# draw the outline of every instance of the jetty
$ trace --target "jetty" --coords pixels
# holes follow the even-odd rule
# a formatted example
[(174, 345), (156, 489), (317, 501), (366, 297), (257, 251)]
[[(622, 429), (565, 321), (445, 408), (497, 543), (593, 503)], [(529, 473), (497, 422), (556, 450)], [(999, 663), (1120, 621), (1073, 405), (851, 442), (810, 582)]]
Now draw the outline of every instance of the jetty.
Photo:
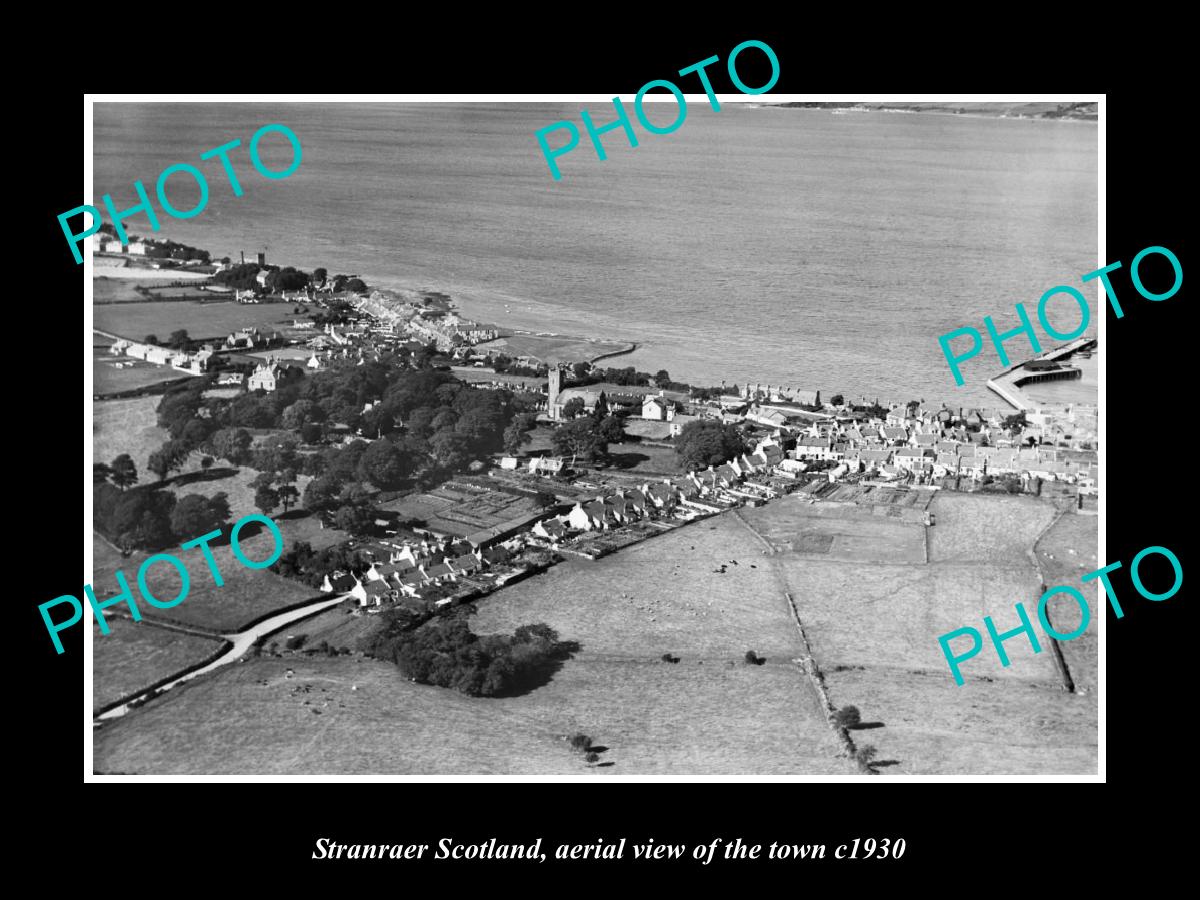
[(1048, 365), (1078, 352), (1096, 347), (1098, 342), (1097, 338), (1079, 338), (1023, 362), (1011, 366), (995, 377), (987, 381), (987, 387), (1020, 412), (1033, 409), (1036, 405), (1020, 390), (1025, 384), (1057, 380), (1077, 379), (1082, 377), (1082, 371), (1077, 368)]

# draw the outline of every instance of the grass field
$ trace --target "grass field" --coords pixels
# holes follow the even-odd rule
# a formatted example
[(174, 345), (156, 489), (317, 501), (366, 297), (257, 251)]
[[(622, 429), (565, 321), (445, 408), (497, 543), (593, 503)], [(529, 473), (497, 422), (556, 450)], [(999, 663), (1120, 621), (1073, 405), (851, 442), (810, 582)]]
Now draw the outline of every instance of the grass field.
[(670, 432), (670, 423), (663, 421), (643, 419), (631, 416), (624, 420), (625, 431), (629, 434), (653, 440), (665, 440), (669, 438)]
[[(319, 591), (264, 570), (249, 570), (233, 557), (229, 544), (219, 545), (213, 543), (212, 548), (217, 567), (224, 581), (222, 586), (216, 587), (200, 549), (165, 551), (178, 557), (187, 567), (190, 579), (190, 591), (182, 602), (168, 609), (159, 609), (145, 602), (137, 603), (145, 620), (174, 622), (214, 633), (231, 633), (241, 630), (251, 621), (275, 610), (320, 595)], [(169, 563), (157, 563), (147, 572), (146, 581), (152, 595), (167, 603), (179, 594), (181, 578)], [(270, 555), (273, 544), (272, 536), (264, 530), (250, 538), (248, 525), (240, 535), (242, 551), (250, 560), (262, 560)], [(95, 566), (92, 584), (98, 600), (117, 595), (119, 589), (112, 564)], [(136, 582), (138, 568), (150, 554), (138, 551), (116, 565), (126, 576), (137, 601), (140, 597)]]
[[(511, 356), (531, 356), (549, 364), (588, 361), (623, 350), (632, 348), (632, 344), (610, 341), (590, 340), (565, 336), (515, 334), (510, 336), (478, 344), (480, 351), (501, 350)], [(613, 361), (606, 361), (607, 365), (619, 367), (619, 356)]]
[[(605, 748), (602, 759), (613, 764), (593, 774), (850, 774), (808, 684), (791, 661), (801, 648), (773, 576), (762, 567), (762, 547), (744, 527), (727, 516), (682, 528), (594, 563), (571, 562), (501, 591), (481, 603), (471, 628), (480, 633), (509, 632), (517, 625), (543, 621), (582, 646), (549, 683), (521, 697), (476, 700), (448, 690), (408, 683), (391, 664), (353, 658), (261, 659), (228, 668), (174, 690), (96, 733), (97, 771), (227, 773), (570, 774), (588, 771), (561, 737), (582, 730)], [(763, 666), (746, 665), (741, 658), (751, 647), (768, 659)], [(677, 665), (659, 659), (667, 651), (681, 658)], [(308, 693), (294, 692), (302, 684), (312, 685)]]
[(136, 290), (134, 286), (145, 283), (140, 280), (136, 280), (113, 277), (98, 276), (93, 278), (93, 303), (97, 305), (113, 303), (138, 302), (146, 302), (145, 296)]
[(1032, 564), (1030, 553), (1033, 542), (1039, 532), (1053, 521), (1055, 514), (1053, 506), (1030, 497), (957, 493), (952, 491), (939, 491), (930, 509), (935, 515), (937, 524), (929, 530), (929, 548), (930, 562), (968, 562)]
[[(858, 746), (868, 743), (878, 747), (881, 772), (904, 774), (1042, 774), (1095, 772), (1098, 716), (1093, 698), (1065, 693), (1046, 641), (1037, 655), (1024, 637), (1006, 641), (1011, 666), (1003, 668), (990, 645), (961, 667), (967, 683), (957, 687), (936, 638), (963, 625), (983, 630), (982, 617), (990, 614), (1001, 631), (1019, 624), (1013, 604), (1038, 598), (1040, 578), (1029, 551), (1037, 535), (1054, 517), (1053, 507), (1030, 499), (939, 494), (931, 506), (938, 524), (929, 529), (931, 563), (923, 563), (913, 551), (912, 535), (921, 528), (897, 521), (850, 519), (792, 496), (740, 514), (780, 551), (767, 559), (773, 573), (793, 596), (835, 706), (856, 705), (869, 727), (851, 733)], [(830, 549), (825, 559), (810, 550), (827, 543)], [(861, 557), (863, 547), (873, 548), (872, 562)]]
[[(93, 393), (102, 395), (141, 388), (167, 381), (174, 381), (189, 377), (187, 373), (169, 366), (155, 364), (122, 356), (113, 356), (105, 350), (96, 350), (93, 355)], [(117, 363), (123, 364), (119, 369)]]
[(924, 530), (922, 526), (895, 522), (870, 515), (869, 509), (807, 504), (797, 498), (783, 503), (772, 503), (756, 509), (743, 511), (743, 515), (753, 524), (754, 528), (775, 546), (793, 553), (817, 558), (876, 563), (924, 563)]
[(652, 474), (681, 474), (685, 471), (679, 462), (674, 449), (633, 443), (610, 444), (609, 449), (612, 466), (623, 471)]
[[(1092, 619), (1085, 632), (1073, 640), (1060, 642), (1060, 647), (1077, 691), (1095, 695), (1098, 688), (1098, 638), (1099, 620), (1105, 616), (1108, 603), (1097, 579), (1085, 585), (1080, 580), (1081, 576), (1102, 567), (1097, 555), (1098, 543), (1098, 517), (1068, 513), (1060, 518), (1038, 543), (1037, 556), (1044, 575), (1047, 588), (1062, 585), (1074, 587), (1087, 599)], [(1056, 596), (1047, 602), (1047, 615), (1057, 631), (1068, 635), (1079, 626), (1082, 614), (1074, 600), (1068, 596)], [(1033, 604), (1027, 604), (1033, 616)]]
[(140, 483), (152, 482), (156, 477), (146, 469), (149, 455), (160, 448), (170, 435), (166, 430), (157, 427), (155, 409), (161, 399), (158, 395), (128, 399), (93, 402), (93, 446), (94, 460), (108, 462), (124, 452), (130, 454), (137, 468)]
[(116, 303), (96, 306), (94, 310), (94, 328), (140, 341), (149, 333), (164, 339), (173, 331), (184, 328), (192, 339), (225, 338), (229, 333), (244, 328), (277, 329), (285, 333), (295, 318), (292, 304), (239, 304), (235, 302), (216, 301), (207, 303), (177, 302)]
[(222, 641), (162, 628), (146, 623), (135, 623), (128, 620), (112, 618), (108, 620), (111, 633), (103, 636), (97, 624), (93, 623), (93, 701), (96, 709), (143, 689), (205, 659), (222, 648)]

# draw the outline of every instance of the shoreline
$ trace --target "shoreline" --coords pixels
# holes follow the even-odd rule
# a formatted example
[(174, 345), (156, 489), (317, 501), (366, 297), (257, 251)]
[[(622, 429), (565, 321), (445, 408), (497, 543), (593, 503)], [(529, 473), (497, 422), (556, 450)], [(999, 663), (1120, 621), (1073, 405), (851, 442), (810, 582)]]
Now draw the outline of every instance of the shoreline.
[[(505, 324), (506, 316), (516, 312), (519, 320), (522, 312), (543, 320), (562, 314), (563, 308), (547, 301), (513, 295), (494, 289), (447, 282), (410, 279), (396, 276), (382, 276), (364, 272), (361, 276), (370, 290), (393, 295), (405, 302), (415, 302), (431, 295), (440, 295), (450, 310), (485, 327), (493, 327), (502, 332), (498, 338), (473, 345), (486, 350), (512, 338), (518, 338), (517, 344), (507, 351), (510, 356), (530, 356), (550, 365), (583, 361), (595, 365), (603, 361), (651, 350), (643, 342), (612, 337), (587, 336), (583, 333), (536, 331), (522, 323), (513, 325)], [(520, 348), (520, 338), (534, 345), (539, 343), (587, 345), (600, 345), (598, 354), (560, 352), (532, 347)], [(867, 391), (839, 386), (830, 390), (822, 389), (822, 395), (877, 395), (882, 398), (884, 394), (878, 387)], [(967, 116), (972, 115), (938, 111), (860, 109), (855, 111)], [(716, 372), (706, 378), (689, 380), (693, 387), (712, 387), (722, 380), (723, 373)], [(959, 398), (949, 395), (929, 402), (952, 408), (964, 405)], [(984, 389), (1009, 407), (1014, 405), (1000, 392), (991, 387), (989, 378)], [(122, 268), (94, 274), (93, 278), (122, 279)], [(835, 111), (828, 108), (794, 107), (778, 104), (773, 109), (807, 109), (829, 113)], [(658, 361), (648, 364), (643, 360), (641, 365), (649, 365), (649, 370), (672, 367), (669, 362)], [(1058, 403), (1030, 398), (1032, 407)], [(986, 401), (977, 401), (968, 408), (987, 409)], [(286, 262), (304, 271), (305, 262)], [(233, 301), (219, 295), (208, 302)], [(285, 306), (293, 301), (288, 301), (266, 306)], [(577, 346), (569, 349), (577, 351), (584, 348)], [(733, 379), (732, 384), (746, 379)]]

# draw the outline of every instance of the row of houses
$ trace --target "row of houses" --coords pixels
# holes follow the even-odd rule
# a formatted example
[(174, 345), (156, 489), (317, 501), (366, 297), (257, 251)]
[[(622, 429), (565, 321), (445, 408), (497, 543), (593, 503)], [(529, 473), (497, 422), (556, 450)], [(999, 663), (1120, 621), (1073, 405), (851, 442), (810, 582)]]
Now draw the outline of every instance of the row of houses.
[(209, 361), (213, 354), (211, 350), (201, 350), (195, 353), (190, 353), (167, 347), (120, 339), (109, 348), (110, 354), (116, 356), (122, 355), (160, 365), (168, 365), (194, 375), (200, 375), (208, 370)]
[[(358, 600), (360, 607), (381, 606), (383, 602), (407, 598), (419, 600), (434, 586), (454, 583), (465, 577), (508, 563), (512, 557), (512, 549), (501, 544), (477, 549), (462, 541), (449, 544), (426, 543), (420, 547), (408, 546), (391, 554), (387, 563), (375, 561), (363, 574), (361, 579), (352, 573), (341, 571), (327, 574), (321, 586), (322, 591), (350, 594)], [(444, 597), (435, 604), (444, 605), (450, 601)]]

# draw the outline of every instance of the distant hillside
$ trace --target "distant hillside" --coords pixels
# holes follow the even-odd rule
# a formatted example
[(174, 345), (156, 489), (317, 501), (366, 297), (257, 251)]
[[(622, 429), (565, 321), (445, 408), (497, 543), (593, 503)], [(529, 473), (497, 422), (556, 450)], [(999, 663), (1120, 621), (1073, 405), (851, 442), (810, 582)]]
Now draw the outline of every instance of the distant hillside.
[(961, 114), (1017, 118), (1097, 120), (1097, 104), (1093, 102), (1067, 103), (1034, 102), (917, 102), (913, 103), (849, 102), (792, 102), (775, 105), (788, 108), (839, 109), (866, 111), (914, 112), (940, 114)]

